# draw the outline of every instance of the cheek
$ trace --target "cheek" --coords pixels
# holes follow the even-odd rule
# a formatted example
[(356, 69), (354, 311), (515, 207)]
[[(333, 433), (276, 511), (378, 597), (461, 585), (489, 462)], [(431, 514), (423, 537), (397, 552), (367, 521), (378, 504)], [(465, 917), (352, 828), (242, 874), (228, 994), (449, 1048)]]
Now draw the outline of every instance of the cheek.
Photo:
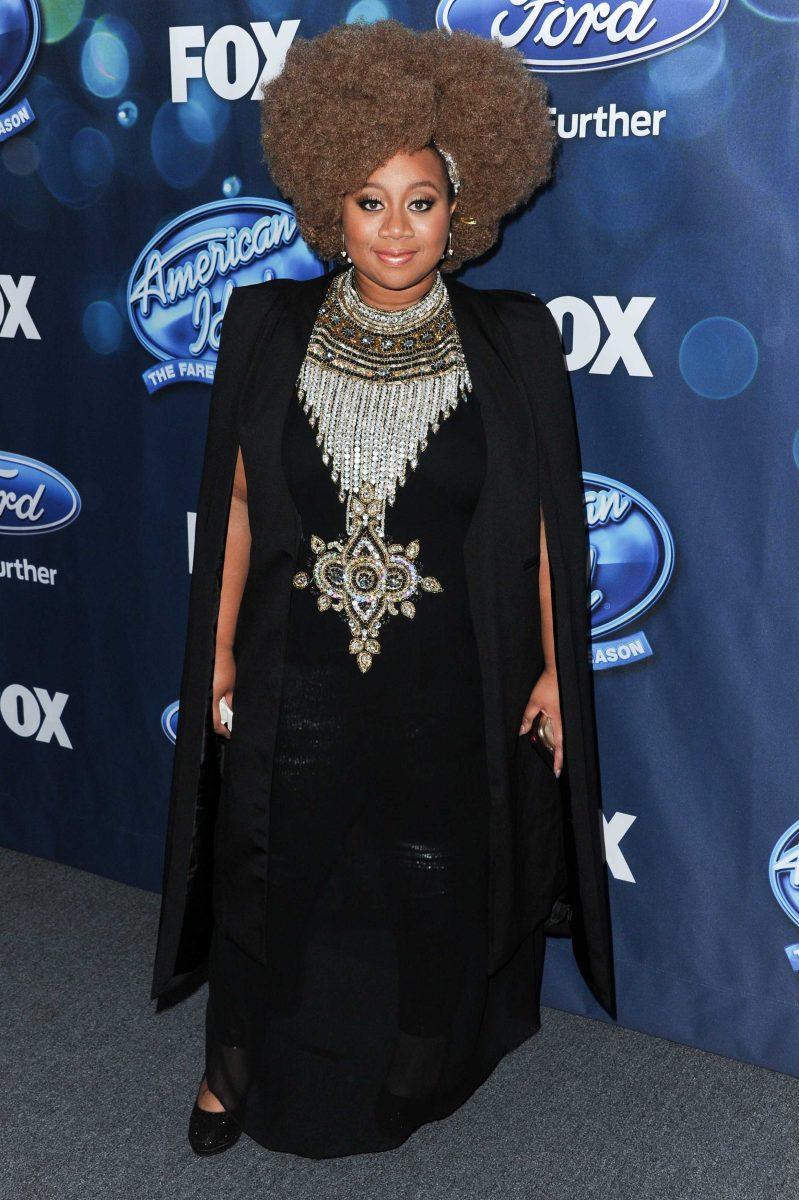
[(430, 228), (436, 237), (441, 237), (445, 236), (449, 228), (450, 216), (449, 211), (444, 207), (438, 207), (431, 213), (432, 221)]
[(357, 206), (353, 206), (349, 211), (345, 212), (343, 221), (345, 236), (354, 243), (368, 241), (372, 238), (379, 227), (380, 213), (371, 212), (361, 209)]
[(446, 236), (449, 225), (449, 211), (444, 205), (437, 205), (426, 213), (416, 214), (412, 219), (416, 230), (420, 237), (428, 241), (439, 241)]

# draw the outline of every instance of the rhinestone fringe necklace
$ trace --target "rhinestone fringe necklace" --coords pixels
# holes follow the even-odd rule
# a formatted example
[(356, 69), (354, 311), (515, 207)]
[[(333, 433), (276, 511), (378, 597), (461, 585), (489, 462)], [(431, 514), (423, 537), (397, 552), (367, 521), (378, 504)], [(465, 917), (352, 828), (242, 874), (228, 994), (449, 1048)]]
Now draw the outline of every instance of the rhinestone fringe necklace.
[(350, 649), (364, 673), (380, 649), (378, 631), (385, 615), (415, 615), (412, 596), (422, 591), (443, 591), (437, 578), (419, 573), (417, 539), (406, 545), (384, 543), (386, 506), (395, 503), (397, 487), (405, 485), (408, 465), (414, 470), (429, 437), (471, 391), (471, 381), (443, 277), (438, 270), (432, 288), (419, 300), (401, 310), (383, 311), (365, 303), (356, 291), (352, 269), (334, 275), (315, 322), (297, 382), (297, 392), (338, 491), (339, 500), (346, 503), (346, 537), (329, 543), (315, 534), (310, 538), (314, 561), (308, 572), (294, 574), (294, 586), (304, 587), (313, 581), (318, 590), (317, 607), (345, 612), (352, 635)]

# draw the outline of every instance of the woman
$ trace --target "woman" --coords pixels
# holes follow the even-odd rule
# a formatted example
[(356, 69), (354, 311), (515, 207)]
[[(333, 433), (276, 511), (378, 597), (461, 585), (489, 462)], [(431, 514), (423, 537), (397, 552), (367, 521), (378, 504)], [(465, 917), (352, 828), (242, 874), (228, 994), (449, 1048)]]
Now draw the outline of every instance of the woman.
[[(243, 1130), (266, 1147), (318, 1158), (388, 1149), (462, 1104), (505, 1054), (537, 1031), (545, 935), (569, 932), (580, 969), (598, 1000), (615, 1016), (609, 916), (601, 840), (587, 643), (586, 546), (574, 415), (556, 326), (544, 304), (523, 292), (477, 291), (449, 279), (454, 268), (492, 246), (501, 220), (549, 177), (553, 140), (544, 93), (517, 53), (467, 33), (416, 32), (388, 19), (371, 25), (337, 26), (313, 40), (296, 39), (262, 99), (263, 145), (274, 181), (293, 205), (306, 243), (342, 269), (309, 281), (276, 280), (234, 291), (225, 315), (198, 506), (192, 587), (153, 995), (162, 998), (208, 969), (205, 1073), (190, 1117), (189, 1138), (197, 1154), (227, 1150)], [(544, 711), (556, 748), (550, 768), (529, 740), (533, 720)]]

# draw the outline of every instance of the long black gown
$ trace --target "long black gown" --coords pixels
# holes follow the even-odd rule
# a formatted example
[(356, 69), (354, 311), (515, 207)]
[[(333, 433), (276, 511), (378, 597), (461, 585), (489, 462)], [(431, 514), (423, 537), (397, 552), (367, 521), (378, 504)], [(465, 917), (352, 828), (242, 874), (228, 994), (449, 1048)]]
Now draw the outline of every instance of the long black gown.
[[(422, 1123), (447, 1116), (467, 1098), (506, 1053), (537, 1032), (544, 939), (540, 925), (506, 969), (487, 977), (488, 793), (480, 675), (461, 548), (487, 464), (478, 397), (472, 392), (439, 426), (386, 512), (385, 542), (420, 540), (419, 571), (437, 576), (443, 590), (417, 596), (415, 616), (386, 617), (380, 632), (381, 649), (364, 675), (349, 650), (350, 633), (343, 613), (318, 610), (312, 588), (292, 588), (281, 706), (270, 798), (267, 896), (267, 967), (253, 960), (216, 930), (212, 939), (206, 1024), (207, 1084), (249, 1136), (268, 1148), (319, 1158), (396, 1148)], [(309, 566), (311, 534), (330, 540), (345, 534), (345, 510), (296, 393), (285, 423), (282, 449), (285, 474), (303, 524), (296, 570)], [(235, 794), (257, 784), (243, 721), (238, 741), (236, 719), (226, 750), (223, 785)]]

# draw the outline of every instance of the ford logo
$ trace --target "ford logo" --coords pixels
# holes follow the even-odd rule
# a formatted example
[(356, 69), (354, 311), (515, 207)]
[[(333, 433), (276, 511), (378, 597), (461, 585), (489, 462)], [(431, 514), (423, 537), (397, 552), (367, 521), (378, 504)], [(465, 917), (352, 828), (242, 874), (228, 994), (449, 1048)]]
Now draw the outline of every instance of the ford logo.
[(4, 0), (0, 9), (0, 141), (5, 140), (35, 119), (30, 104), (23, 98), (4, 112), (3, 107), (7, 101), (18, 89), (28, 74), (38, 51), (41, 34), (41, 23), (37, 0)]
[(11, 453), (0, 452), (0, 534), (30, 534), (51, 532), (72, 522), (77, 518), (81, 507), (80, 497), (72, 484), (55, 469), (34, 459)]
[(769, 880), (775, 897), (785, 913), (795, 924), (799, 925), (799, 821), (797, 821), (780, 837), (773, 849), (769, 861)]
[(160, 365), (147, 369), (142, 375), (150, 394), (181, 379), (213, 383), (222, 318), (234, 286), (255, 284), (275, 277), (306, 278), (324, 273), (325, 267), (301, 239), (294, 209), (278, 200), (253, 198), (234, 198), (211, 203), (184, 213), (161, 230), (142, 250), (131, 271), (128, 284), (128, 316), (137, 338)]
[(574, 72), (605, 69), (635, 62), (676, 49), (704, 33), (722, 16), (729, 0), (621, 0), (573, 5), (553, 0), (441, 0), (436, 11), (436, 25), (448, 31), (462, 29), (520, 50), (528, 67), (540, 73)]
[[(793, 923), (799, 925), (799, 820), (786, 830), (776, 843), (770, 855), (768, 867), (769, 881), (774, 895), (781, 908)], [(784, 947), (792, 968), (795, 972), (799, 972), (799, 943), (793, 943)]]
[(667, 586), (674, 567), (674, 542), (665, 520), (650, 501), (628, 485), (598, 474), (583, 473), (586, 518), (589, 534), (589, 604), (591, 613), (593, 666), (598, 669), (621, 665), (651, 655), (652, 649), (645, 635), (639, 631), (603, 642), (598, 640), (638, 620), (655, 604)]
[(175, 701), (164, 710), (161, 716), (161, 727), (164, 734), (173, 744), (176, 743), (179, 708), (179, 702)]

